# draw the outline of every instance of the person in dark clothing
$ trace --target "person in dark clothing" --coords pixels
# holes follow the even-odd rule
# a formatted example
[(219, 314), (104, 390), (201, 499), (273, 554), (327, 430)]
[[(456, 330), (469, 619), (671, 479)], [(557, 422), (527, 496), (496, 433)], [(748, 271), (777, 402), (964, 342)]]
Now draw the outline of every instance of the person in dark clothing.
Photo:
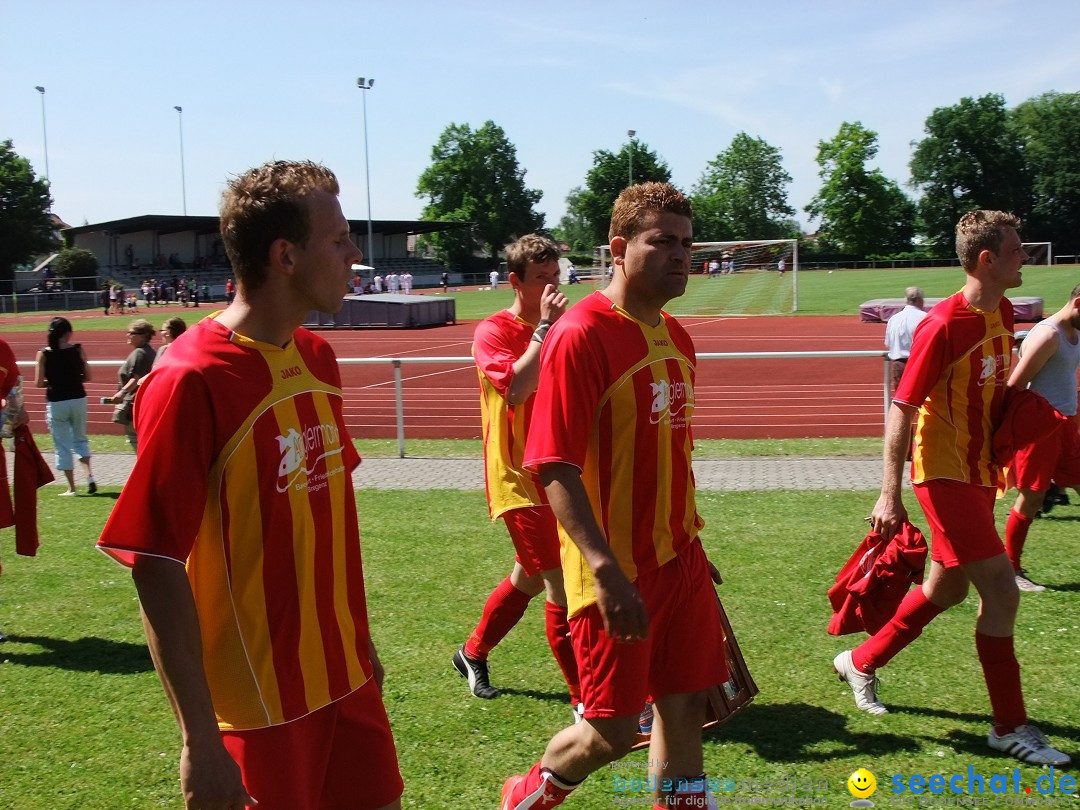
[(55, 447), (55, 468), (65, 473), (69, 489), (61, 495), (76, 495), (73, 461), (73, 455), (78, 457), (86, 472), (88, 494), (96, 494), (97, 486), (92, 474), (90, 450), (86, 431), (87, 417), (87, 396), (83, 383), (91, 381), (91, 373), (82, 345), (70, 342), (74, 331), (69, 321), (62, 317), (53, 317), (48, 328), (48, 345), (36, 354), (36, 387), (46, 389), (46, 419)]

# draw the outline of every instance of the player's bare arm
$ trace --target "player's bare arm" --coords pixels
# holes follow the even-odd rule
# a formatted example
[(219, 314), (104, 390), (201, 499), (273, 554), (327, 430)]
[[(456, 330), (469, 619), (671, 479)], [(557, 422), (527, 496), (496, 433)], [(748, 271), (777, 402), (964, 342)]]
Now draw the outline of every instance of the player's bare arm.
[(234, 810), (258, 804), (244, 788), (239, 767), (226, 750), (218, 726), (202, 662), (202, 648), (198, 617), (185, 567), (177, 561), (148, 555), (138, 555), (131, 571), (139, 595), (145, 632), (153, 661), (180, 728), (184, 744), (180, 762), (181, 784), (187, 810)]
[(1058, 349), (1060, 340), (1057, 331), (1048, 327), (1032, 329), (1024, 341), (1019, 360), (1013, 369), (1007, 384), (1011, 387), (1022, 388), (1028, 385)]
[(871, 527), (888, 540), (896, 534), (900, 525), (909, 517), (902, 501), (902, 493), (903, 470), (910, 441), (911, 424), (915, 409), (908, 405), (902, 405), (894, 402), (890, 409), (885, 429), (885, 437), (883, 459), (883, 476), (881, 494), (871, 513)]
[(531, 340), (527, 349), (513, 365), (514, 374), (509, 387), (507, 399), (512, 404), (519, 404), (529, 399), (536, 390), (539, 378), (541, 347), (547, 328), (557, 320), (565, 312), (569, 302), (566, 296), (553, 284), (547, 284), (540, 301), (540, 321), (537, 327), (537, 333), (540, 339)]
[(562, 463), (549, 463), (540, 468), (540, 476), (550, 503), (557, 519), (579, 549), (593, 576), (598, 605), (608, 634), (617, 641), (634, 642), (646, 638), (648, 631), (648, 617), (640, 594), (622, 572), (595, 519), (578, 468)]

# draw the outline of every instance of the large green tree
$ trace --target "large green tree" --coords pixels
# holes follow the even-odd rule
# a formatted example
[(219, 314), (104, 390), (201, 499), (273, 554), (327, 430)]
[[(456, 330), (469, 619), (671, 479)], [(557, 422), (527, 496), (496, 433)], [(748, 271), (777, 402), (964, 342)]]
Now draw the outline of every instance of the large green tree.
[(631, 140), (616, 153), (606, 150), (598, 150), (593, 153), (593, 165), (586, 175), (584, 188), (575, 188), (567, 199), (570, 216), (584, 223), (591, 246), (607, 244), (611, 213), (615, 199), (630, 183), (631, 165), (633, 183), (651, 181), (670, 182), (671, 172), (666, 162), (641, 141)]
[(47, 180), (36, 177), (29, 161), (15, 153), (11, 140), (0, 141), (0, 291), (9, 293), (16, 266), (26, 263), (36, 256), (51, 250), (58, 245), (50, 215), (51, 201)]
[(592, 238), (589, 224), (580, 211), (580, 204), (579, 199), (583, 191), (581, 187), (574, 187), (569, 193), (566, 199), (568, 211), (560, 220), (557, 226), (552, 229), (552, 235), (570, 245), (571, 250), (578, 253), (586, 253), (591, 252), (597, 243)]
[(695, 239), (699, 241), (723, 241), (739, 239), (770, 239), (795, 237), (799, 233), (793, 218), (796, 212), (788, 203), (787, 189), (792, 179), (783, 166), (780, 149), (740, 131), (733, 139), (730, 146), (709, 163), (693, 191)]
[(813, 217), (820, 220), (819, 231), (825, 244), (841, 252), (861, 257), (884, 256), (911, 250), (914, 233), (915, 207), (895, 181), (888, 178), (878, 169), (871, 169), (866, 165), (878, 154), (877, 133), (865, 127), (859, 122), (844, 122), (833, 139), (819, 142), (817, 159), (822, 186), (805, 210)]
[(466, 124), (451, 124), (444, 130), (432, 151), (432, 163), (419, 177), (416, 195), (429, 199), (421, 215), (424, 220), (470, 221), (476, 224), (472, 230), (453, 231), (437, 235), (437, 252), (452, 262), (467, 260), (478, 249), (483, 249), (494, 259), (505, 245), (522, 235), (542, 228), (545, 217), (534, 209), (543, 192), (525, 187), (525, 170), (519, 166), (515, 148), (501, 127), (490, 120), (474, 131)]
[(1011, 123), (1022, 141), (1031, 174), (1034, 195), (1031, 216), (1024, 230), (1025, 239), (1036, 241), (1053, 241), (1055, 253), (1080, 253), (1080, 232), (1076, 229), (1080, 220), (1080, 105), (1080, 93), (1064, 93), (1050, 92), (1025, 101), (1011, 112)]
[(1025, 158), (1023, 142), (1010, 122), (1003, 96), (989, 93), (979, 98), (962, 98), (958, 104), (935, 109), (925, 122), (926, 137), (917, 143), (910, 164), (912, 186), (921, 192), (918, 210), (928, 241), (941, 250), (951, 251), (954, 246), (956, 221), (966, 212), (977, 209), (1007, 210), (1025, 218), (1030, 213), (1032, 201), (1030, 176)]

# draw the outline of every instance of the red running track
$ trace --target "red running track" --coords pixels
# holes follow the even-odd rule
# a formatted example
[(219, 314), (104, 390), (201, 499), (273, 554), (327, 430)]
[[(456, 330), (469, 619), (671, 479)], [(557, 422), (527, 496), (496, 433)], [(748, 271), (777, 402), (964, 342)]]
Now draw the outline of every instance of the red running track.
[[(700, 360), (693, 429), (697, 438), (774, 438), (880, 436), (883, 422), (883, 362), (876, 358), (803, 358), (755, 360)], [(883, 350), (884, 324), (863, 324), (855, 317), (688, 318), (681, 320), (694, 339), (698, 352)], [(406, 438), (480, 438), (480, 419), (476, 373), (470, 361), (457, 364), (411, 364), (402, 366)], [(321, 331), (332, 344), (339, 358), (447, 356), (469, 356), (474, 322), (422, 330)], [(396, 436), (393, 372), (389, 363), (384, 367), (342, 365), (346, 422), (355, 437), (392, 438)], [(115, 368), (94, 368), (95, 380), (88, 386), (90, 433), (121, 433), (109, 420), (112, 408), (97, 402), (117, 389)], [(76, 339), (83, 344), (91, 360), (122, 360), (128, 351), (123, 333), (79, 331), (75, 321)], [(2, 336), (11, 344), (28, 380), (33, 376), (33, 358), (45, 340), (44, 332), (8, 333)], [(44, 430), (44, 392), (28, 382), (28, 402), (35, 430)]]

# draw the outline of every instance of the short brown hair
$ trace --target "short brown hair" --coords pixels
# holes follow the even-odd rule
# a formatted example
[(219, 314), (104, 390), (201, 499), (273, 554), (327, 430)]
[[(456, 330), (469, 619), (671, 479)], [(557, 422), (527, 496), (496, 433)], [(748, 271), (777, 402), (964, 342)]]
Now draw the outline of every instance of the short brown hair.
[(656, 212), (665, 212), (677, 214), (692, 219), (692, 207), (689, 199), (671, 184), (658, 182), (647, 182), (628, 187), (621, 192), (614, 204), (609, 232), (609, 240), (618, 236), (629, 240), (644, 228), (647, 215)]
[(178, 337), (186, 331), (186, 324), (184, 320), (175, 316), (165, 320), (161, 329), (168, 331), (173, 340)]
[(149, 337), (153, 337), (155, 333), (155, 328), (149, 321), (140, 318), (131, 322), (128, 327), (128, 331)]
[(985, 249), (997, 254), (1003, 240), (1003, 228), (1012, 228), (1018, 231), (1021, 227), (1021, 220), (1013, 214), (1001, 211), (975, 210), (962, 216), (956, 225), (956, 245), (958, 258), (965, 270), (971, 271), (976, 267), (980, 253)]
[(558, 245), (551, 238), (538, 234), (527, 234), (511, 244), (506, 251), (506, 260), (508, 272), (514, 273), (520, 280), (524, 281), (528, 263), (544, 264), (550, 261), (556, 261), (560, 258), (561, 252)]
[(339, 195), (339, 184), (333, 172), (323, 166), (310, 161), (273, 161), (252, 169), (230, 181), (222, 196), (220, 219), (220, 232), (228, 255), (239, 282), (250, 291), (264, 283), (270, 245), (276, 240), (283, 238), (302, 247), (306, 246), (311, 230), (308, 200), (317, 190)]

